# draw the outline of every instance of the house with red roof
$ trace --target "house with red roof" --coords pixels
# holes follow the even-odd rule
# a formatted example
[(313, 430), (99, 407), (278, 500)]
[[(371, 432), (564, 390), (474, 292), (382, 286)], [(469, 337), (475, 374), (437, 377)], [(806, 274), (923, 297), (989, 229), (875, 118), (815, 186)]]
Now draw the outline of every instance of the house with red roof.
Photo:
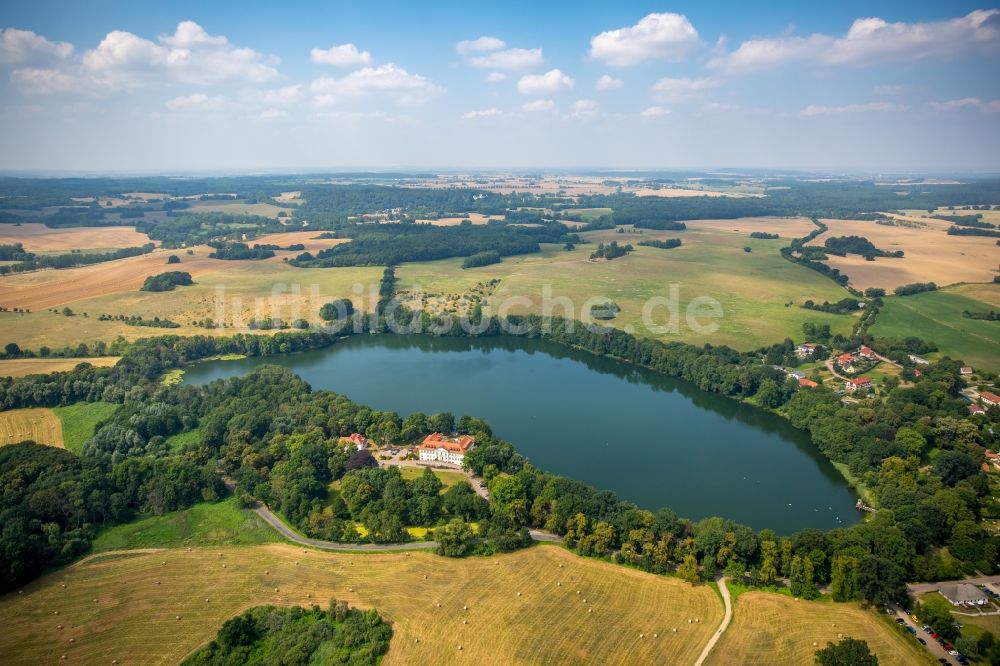
[(849, 379), (845, 382), (845, 387), (847, 391), (852, 393), (859, 390), (868, 391), (871, 389), (872, 385), (870, 378), (866, 377), (859, 377), (855, 378)]
[(837, 364), (841, 366), (845, 366), (853, 364), (856, 359), (854, 355), (850, 353), (843, 353), (836, 358)]
[(979, 405), (974, 403), (968, 405), (967, 408), (970, 414), (970, 415), (976, 415), (985, 414), (985, 410)]
[(353, 433), (347, 437), (341, 437), (339, 440), (341, 444), (350, 445), (354, 445), (357, 450), (368, 449), (369, 441), (365, 436), (358, 433)]
[(878, 356), (876, 352), (870, 348), (866, 346), (861, 346), (858, 352), (859, 355), (864, 358), (869, 360), (874, 361), (878, 360)]
[(818, 383), (814, 381), (807, 378), (799, 378), (799, 385), (802, 387), (814, 388), (818, 387)]
[(960, 368), (960, 375), (972, 375), (974, 371), (972, 367), (970, 366), (964, 366)]
[(419, 460), (424, 461), (431, 461), (446, 462), (458, 465), (463, 463), (465, 454), (475, 446), (475, 438), (465, 435), (454, 437), (449, 437), (441, 433), (434, 433), (427, 436), (417, 448)]
[(804, 343), (797, 346), (795, 350), (797, 356), (803, 358), (812, 355), (817, 349), (818, 345), (814, 343)]
[(995, 406), (1000, 405), (1000, 397), (993, 393), (988, 391), (981, 391), (980, 394), (980, 398), (983, 403), (989, 406)]

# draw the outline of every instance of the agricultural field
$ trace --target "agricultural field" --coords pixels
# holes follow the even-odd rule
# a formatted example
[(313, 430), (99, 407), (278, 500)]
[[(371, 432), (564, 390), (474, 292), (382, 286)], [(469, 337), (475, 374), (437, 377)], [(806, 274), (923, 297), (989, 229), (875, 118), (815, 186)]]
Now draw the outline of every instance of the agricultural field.
[(430, 224), (434, 226), (457, 226), (465, 222), (469, 222), (475, 225), (482, 225), (486, 224), (492, 220), (504, 220), (504, 215), (486, 215), (478, 213), (469, 213), (467, 217), (449, 217), (434, 219), (417, 219), (416, 222)]
[(146, 235), (138, 232), (131, 226), (88, 227), (84, 228), (50, 228), (40, 223), (24, 223), (18, 227), (8, 224), (0, 224), (0, 244), (22, 243), (26, 250), (37, 253), (54, 252), (67, 253), (73, 250), (107, 250), (119, 248), (141, 246), (151, 241)]
[(88, 363), (96, 367), (109, 367), (116, 364), (120, 357), (109, 357), (77, 358), (32, 358), (0, 360), (0, 377), (20, 377), (37, 374), (46, 374), (54, 372), (63, 372), (73, 370), (79, 363)]
[(299, 231), (291, 232), (268, 234), (249, 242), (253, 244), (270, 244), (285, 247), (296, 244), (301, 244), (305, 246), (305, 250), (291, 251), (275, 250), (275, 256), (265, 261), (274, 262), (279, 262), (286, 258), (292, 258), (304, 251), (314, 253), (349, 241), (349, 239), (322, 239), (317, 237), (324, 232), (316, 231)]
[(45, 408), (24, 408), (4, 411), (0, 412), (0, 446), (19, 443), (30, 439), (36, 443), (63, 448), (63, 436), (60, 421), (51, 409)]
[(149, 549), (100, 553), (25, 586), (24, 593), (0, 597), (0, 614), (6, 630), (0, 634), (0, 651), (9, 665), (57, 662), (62, 654), (75, 663), (175, 663), (215, 636), (222, 623), (250, 606), (265, 604), (291, 605), (326, 604), (332, 596), (361, 608), (374, 607), (393, 624), (394, 636), (384, 664), (424, 663), (567, 664), (590, 660), (608, 664), (693, 662), (722, 618), (722, 604), (712, 590), (574, 555), (556, 546), (542, 546), (494, 557), (445, 560), (426, 552), (371, 554), (323, 552), (282, 544), (235, 547)]
[(62, 441), (65, 448), (77, 454), (81, 454), (84, 443), (92, 437), (98, 423), (109, 418), (120, 405), (104, 402), (94, 402), (92, 403), (78, 403), (71, 405), (59, 406), (52, 409), (61, 424), (62, 432)]
[[(168, 266), (165, 252), (73, 269), (14, 275), (0, 280), (0, 305), (31, 308), (29, 313), (0, 312), (0, 339), (32, 350), (44, 345), (57, 349), (100, 341), (110, 342), (121, 336), (130, 340), (167, 333), (185, 335), (229, 335), (255, 318), (278, 317), (290, 323), (299, 317), (316, 322), (321, 304), (339, 297), (353, 298), (356, 308), (365, 310), (377, 300), (377, 289), (382, 270), (378, 267), (340, 268), (295, 268), (278, 261), (226, 261), (207, 258), (208, 248), (197, 247), (193, 256), (177, 250), (182, 263)], [(196, 284), (158, 293), (138, 291), (145, 277), (170, 270), (190, 271)], [(119, 321), (98, 321), (99, 314), (164, 318), (182, 325), (178, 328), (134, 327)], [(211, 329), (191, 325), (207, 318), (228, 323), (231, 327)], [(75, 314), (69, 318), (60, 313), (63, 307), (70, 307)], [(44, 308), (57, 308), (55, 313)]]
[(740, 595), (735, 602), (732, 623), (714, 649), (706, 663), (721, 666), (729, 664), (811, 664), (816, 650), (844, 636), (866, 641), (882, 666), (938, 663), (914, 640), (905, 635), (883, 616), (862, 609), (856, 604), (805, 601), (774, 593), (751, 591)]
[(876, 258), (873, 262), (855, 254), (842, 257), (830, 255), (826, 263), (849, 276), (851, 285), (857, 288), (880, 287), (891, 291), (898, 286), (911, 283), (932, 281), (942, 286), (963, 282), (991, 282), (1000, 264), (1000, 249), (993, 238), (972, 236), (950, 236), (945, 233), (950, 224), (944, 221), (927, 219), (919, 221), (927, 226), (890, 226), (868, 221), (835, 220), (823, 219), (830, 229), (809, 244), (821, 247), (828, 237), (856, 235), (865, 237), (880, 249), (888, 251), (904, 250), (903, 258)]
[[(827, 277), (783, 259), (778, 252), (789, 241), (749, 239), (749, 229), (765, 231), (782, 222), (757, 225), (728, 220), (726, 229), (743, 227), (739, 233), (710, 226), (678, 231), (649, 231), (619, 234), (611, 230), (584, 233), (589, 242), (567, 252), (560, 246), (546, 246), (540, 254), (506, 257), (502, 263), (463, 271), (460, 258), (400, 266), (397, 270), (398, 289), (442, 296), (454, 304), (483, 281), (501, 280), (487, 302), (497, 307), (513, 297), (528, 300), (509, 300), (509, 313), (542, 312), (543, 292), (550, 291), (552, 298), (567, 297), (573, 302), (571, 316), (578, 318), (590, 304), (611, 299), (621, 307), (621, 313), (608, 324), (643, 335), (698, 344), (726, 344), (739, 349), (754, 349), (789, 337), (801, 339), (803, 322), (829, 323), (834, 332), (850, 333), (855, 317), (810, 311), (797, 307), (807, 299), (836, 301), (846, 297), (846, 292)], [(652, 297), (671, 297), (671, 285), (676, 285), (680, 315), (678, 331), (663, 333), (648, 329), (643, 322), (643, 306)], [(670, 250), (637, 246), (631, 255), (609, 261), (588, 259), (598, 242), (636, 243), (641, 240), (659, 239), (681, 237), (683, 246)], [(686, 307), (696, 298), (704, 296), (716, 299), (722, 305), (722, 318), (700, 320), (706, 324), (718, 323), (718, 330), (702, 335), (686, 324)], [(668, 323), (665, 306), (652, 310), (653, 323), (662, 326)], [(558, 304), (551, 312), (560, 316), (567, 312)]]
[(948, 289), (902, 297), (888, 297), (871, 331), (875, 336), (900, 337), (915, 335), (935, 343), (940, 349), (939, 354), (962, 360), (976, 367), (996, 372), (1000, 369), (1000, 322), (969, 319), (962, 317), (962, 311), (979, 312), (1000, 309), (1000, 285), (957, 285)]
[(195, 200), (190, 202), (190, 208), (184, 210), (185, 213), (224, 213), (236, 215), (256, 215), (273, 218), (278, 218), (280, 211), (290, 215), (290, 210), (268, 203), (255, 203), (251, 204), (238, 201), (210, 200), (205, 201)]

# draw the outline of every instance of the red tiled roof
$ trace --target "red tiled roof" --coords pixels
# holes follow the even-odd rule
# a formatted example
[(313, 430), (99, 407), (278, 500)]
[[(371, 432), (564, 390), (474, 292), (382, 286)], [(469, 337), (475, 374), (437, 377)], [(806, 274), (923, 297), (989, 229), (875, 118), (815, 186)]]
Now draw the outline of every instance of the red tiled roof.
[(854, 360), (854, 356), (849, 353), (845, 353), (837, 356), (837, 361), (842, 364), (850, 362)]
[(982, 391), (979, 396), (986, 401), (996, 404), (1000, 404), (1000, 397), (993, 393), (988, 391)]
[(466, 453), (474, 444), (476, 440), (472, 437), (467, 435), (463, 435), (456, 438), (447, 437), (441, 433), (434, 433), (427, 436), (421, 445), (418, 446), (419, 449), (434, 450), (442, 448), (455, 453)]
[(847, 380), (849, 384), (856, 387), (862, 386), (869, 385), (871, 382), (870, 378), (866, 377), (858, 377)]
[(340, 443), (351, 443), (357, 445), (367, 445), (368, 439), (364, 436), (358, 433), (353, 433), (349, 436), (340, 438)]
[(799, 381), (800, 386), (814, 388), (818, 386), (818, 383), (812, 380), (805, 378), (800, 378)]

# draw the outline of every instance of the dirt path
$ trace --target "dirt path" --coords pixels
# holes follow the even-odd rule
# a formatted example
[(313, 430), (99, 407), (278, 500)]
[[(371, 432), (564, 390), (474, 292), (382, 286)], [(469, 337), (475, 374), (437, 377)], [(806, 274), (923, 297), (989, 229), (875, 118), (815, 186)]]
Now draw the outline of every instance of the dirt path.
[(727, 587), (725, 576), (718, 579), (719, 589), (722, 596), (725, 607), (725, 611), (724, 616), (720, 625), (702, 651), (698, 659), (695, 663), (695, 666), (702, 666), (712, 650), (728, 627), (731, 622), (733, 613), (731, 597)]

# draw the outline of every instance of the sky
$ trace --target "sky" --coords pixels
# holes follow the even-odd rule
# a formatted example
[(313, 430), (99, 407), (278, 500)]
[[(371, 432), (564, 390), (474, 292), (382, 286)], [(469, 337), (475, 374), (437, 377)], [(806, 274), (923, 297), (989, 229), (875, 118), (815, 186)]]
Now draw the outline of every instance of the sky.
[(742, 168), (885, 171), (1000, 170), (1000, 7), (979, 2), (620, 2), (612, 3), (546, 2), (210, 2), (58, 2), (35, 0), (0, 4), (0, 170), (102, 173), (424, 168), (453, 169), (553, 168), (672, 169)]

